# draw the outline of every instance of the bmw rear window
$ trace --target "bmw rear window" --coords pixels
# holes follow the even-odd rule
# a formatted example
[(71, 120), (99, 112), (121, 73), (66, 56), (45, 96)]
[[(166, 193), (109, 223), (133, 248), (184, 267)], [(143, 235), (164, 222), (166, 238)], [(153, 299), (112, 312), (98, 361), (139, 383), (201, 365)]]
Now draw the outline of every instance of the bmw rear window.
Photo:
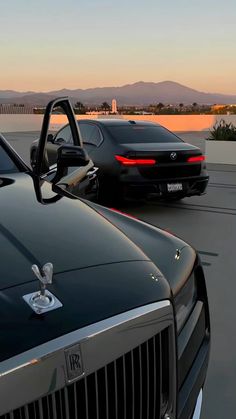
[(128, 143), (165, 143), (182, 142), (182, 140), (172, 133), (163, 127), (159, 126), (147, 126), (137, 125), (133, 125), (109, 126), (107, 128), (109, 132), (116, 141), (121, 144)]

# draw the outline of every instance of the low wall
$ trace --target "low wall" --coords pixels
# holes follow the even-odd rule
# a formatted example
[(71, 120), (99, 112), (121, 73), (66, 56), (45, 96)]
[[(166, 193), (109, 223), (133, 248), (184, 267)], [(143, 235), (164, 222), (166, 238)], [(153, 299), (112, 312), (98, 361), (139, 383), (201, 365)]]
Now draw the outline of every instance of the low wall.
[[(209, 131), (217, 121), (223, 119), (236, 125), (236, 115), (124, 115), (110, 116), (106, 115), (102, 116), (92, 115), (76, 115), (77, 119), (94, 119), (103, 117), (104, 118), (112, 118), (116, 117), (125, 119), (149, 121), (158, 123), (173, 131), (180, 131), (184, 132), (193, 131)], [(22, 115), (18, 114), (14, 115), (0, 115), (0, 132), (40, 131), (42, 125), (43, 115)], [(53, 115), (52, 120), (52, 128), (56, 130), (63, 124), (67, 123), (67, 118), (63, 115)]]
[[(209, 134), (209, 131), (216, 122), (223, 118), (228, 122), (232, 122), (236, 126), (236, 115), (184, 115), (166, 116), (140, 115), (136, 116), (124, 115), (123, 118), (128, 120), (130, 119), (151, 121), (159, 123), (172, 131), (178, 132), (178, 134), (184, 141), (201, 148), (206, 157), (208, 163), (218, 163), (236, 165), (236, 142), (228, 142), (206, 141), (205, 140)], [(35, 131), (39, 132), (41, 129), (43, 117), (42, 115), (0, 115), (0, 132), (14, 132), (19, 133), (29, 131)], [(67, 122), (67, 118), (63, 115), (53, 115), (52, 120), (51, 129), (56, 131)], [(91, 119), (91, 115), (77, 115), (77, 119)], [(97, 118), (97, 116), (93, 116), (93, 118)]]
[(212, 163), (227, 164), (236, 165), (236, 141), (205, 141), (205, 146), (207, 163)]
[(43, 115), (26, 114), (20, 115), (22, 114), (0, 114), (0, 131), (1, 133), (8, 132), (12, 132), (33, 131), (37, 131), (41, 130), (42, 123), (43, 119)]
[[(214, 125), (222, 119), (223, 119), (227, 122), (231, 122), (236, 126), (236, 115), (131, 115), (109, 116), (105, 115), (101, 116), (92, 115), (76, 115), (77, 119), (85, 119), (114, 118), (118, 117), (127, 120), (147, 121), (152, 122), (158, 123), (162, 125), (168, 129), (172, 131), (190, 132), (193, 131), (208, 131), (213, 128)], [(66, 118), (64, 115), (54, 115), (52, 121), (53, 125), (58, 126), (66, 122)]]

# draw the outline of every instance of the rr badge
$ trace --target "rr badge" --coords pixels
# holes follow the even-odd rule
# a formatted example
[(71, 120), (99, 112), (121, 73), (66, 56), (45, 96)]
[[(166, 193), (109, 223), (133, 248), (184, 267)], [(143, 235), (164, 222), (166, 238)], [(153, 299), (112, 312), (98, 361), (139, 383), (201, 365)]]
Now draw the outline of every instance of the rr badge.
[(81, 345), (77, 344), (65, 350), (65, 354), (67, 370), (67, 378), (69, 382), (79, 378), (80, 377), (84, 375), (81, 352), (80, 346)]

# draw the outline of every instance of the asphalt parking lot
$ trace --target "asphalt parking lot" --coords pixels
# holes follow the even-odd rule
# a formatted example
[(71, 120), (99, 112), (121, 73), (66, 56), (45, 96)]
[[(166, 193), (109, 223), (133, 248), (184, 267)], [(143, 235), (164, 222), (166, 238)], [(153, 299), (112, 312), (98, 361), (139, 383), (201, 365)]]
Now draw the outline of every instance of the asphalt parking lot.
[[(208, 165), (210, 180), (206, 195), (199, 197), (186, 198), (177, 203), (169, 204), (162, 202), (150, 202), (128, 203), (121, 207), (122, 211), (132, 214), (143, 220), (168, 230), (179, 236), (192, 245), (198, 250), (204, 265), (210, 306), (212, 330), (212, 342), (211, 359), (204, 394), (204, 403), (201, 419), (212, 419), (235, 418), (236, 406), (236, 394), (235, 390), (236, 372), (236, 336), (234, 323), (236, 308), (235, 300), (236, 286), (236, 166), (216, 165)], [(4, 134), (11, 144), (25, 160), (29, 162), (29, 146), (32, 140), (38, 137), (38, 133), (24, 133)], [(182, 138), (187, 139), (187, 132)]]
[(219, 419), (235, 417), (236, 403), (235, 383), (236, 379), (236, 337), (234, 321), (235, 317), (236, 269), (236, 252), (235, 248), (236, 236), (236, 167), (222, 167), (218, 166), (209, 168), (210, 180), (206, 196), (186, 198), (177, 204), (169, 204), (153, 202), (135, 204), (123, 206), (121, 209), (141, 219), (157, 226), (168, 230), (179, 236), (192, 245), (199, 251), (204, 266), (210, 306), (212, 333), (211, 359), (204, 394), (204, 405), (201, 419)]

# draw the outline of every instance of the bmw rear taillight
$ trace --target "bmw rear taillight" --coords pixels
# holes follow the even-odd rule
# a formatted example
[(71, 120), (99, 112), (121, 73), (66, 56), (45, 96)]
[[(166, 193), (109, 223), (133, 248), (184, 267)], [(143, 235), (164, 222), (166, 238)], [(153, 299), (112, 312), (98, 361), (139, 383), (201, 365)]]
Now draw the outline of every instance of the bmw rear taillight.
[(187, 162), (194, 163), (205, 161), (205, 156), (201, 155), (202, 156), (197, 156), (189, 157), (187, 160)]
[(156, 160), (154, 159), (146, 159), (136, 158), (138, 159), (128, 158), (123, 156), (117, 155), (115, 155), (115, 158), (121, 165), (126, 166), (151, 166), (156, 164)]

